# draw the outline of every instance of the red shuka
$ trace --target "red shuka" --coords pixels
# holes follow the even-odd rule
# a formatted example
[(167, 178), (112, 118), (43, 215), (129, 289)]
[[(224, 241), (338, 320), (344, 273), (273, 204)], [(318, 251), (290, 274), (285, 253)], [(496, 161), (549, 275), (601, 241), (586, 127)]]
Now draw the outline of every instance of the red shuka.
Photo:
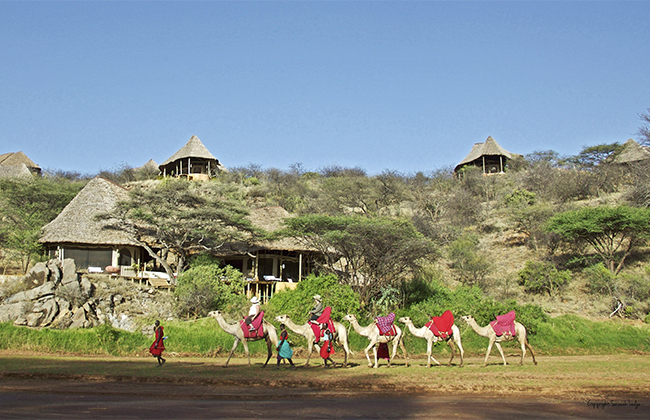
[(155, 331), (155, 339), (151, 346), (149, 350), (152, 355), (156, 356), (160, 356), (165, 349), (163, 337), (164, 335), (162, 326), (158, 326)]

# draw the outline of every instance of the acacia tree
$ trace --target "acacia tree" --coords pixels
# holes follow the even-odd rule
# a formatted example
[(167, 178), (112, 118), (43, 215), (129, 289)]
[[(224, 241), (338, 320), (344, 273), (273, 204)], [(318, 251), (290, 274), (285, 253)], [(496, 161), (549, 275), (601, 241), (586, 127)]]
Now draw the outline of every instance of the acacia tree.
[(34, 256), (40, 253), (42, 248), (38, 241), (42, 227), (52, 221), (73, 198), (83, 186), (83, 182), (73, 182), (63, 179), (51, 179), (36, 178), (28, 180), (18, 180), (6, 179), (0, 180), (0, 240), (3, 248), (10, 251), (20, 263), (22, 270), (26, 272)]
[(248, 213), (243, 205), (226, 197), (211, 183), (191, 182), (183, 180), (166, 179), (153, 188), (138, 188), (130, 191), (129, 200), (120, 202), (113, 212), (98, 217), (110, 221), (108, 228), (121, 230), (128, 233), (131, 238), (145, 248), (150, 255), (164, 267), (170, 278), (174, 278), (173, 270), (166, 260), (154, 252), (153, 248), (160, 248), (166, 252), (171, 252), (178, 257), (177, 270), (179, 274), (183, 271), (185, 263), (192, 252), (217, 250), (226, 242), (237, 241), (250, 241), (259, 233), (245, 217)]
[(636, 208), (622, 205), (617, 207), (585, 207), (581, 209), (562, 213), (551, 218), (546, 225), (547, 231), (558, 234), (563, 241), (570, 243), (588, 243), (612, 273), (617, 274), (622, 269), (625, 260), (635, 248), (645, 243), (650, 236), (650, 209)]
[(337, 274), (341, 282), (350, 286), (359, 293), (363, 305), (368, 305), (372, 299), (380, 295), (383, 288), (398, 286), (402, 280), (409, 277), (417, 269), (422, 258), (432, 254), (434, 250), (432, 242), (422, 236), (409, 221), (383, 218), (370, 218), (358, 216), (338, 216), (308, 215), (286, 220), (287, 234), (297, 238), (320, 251), (326, 257), (319, 268), (324, 272)]

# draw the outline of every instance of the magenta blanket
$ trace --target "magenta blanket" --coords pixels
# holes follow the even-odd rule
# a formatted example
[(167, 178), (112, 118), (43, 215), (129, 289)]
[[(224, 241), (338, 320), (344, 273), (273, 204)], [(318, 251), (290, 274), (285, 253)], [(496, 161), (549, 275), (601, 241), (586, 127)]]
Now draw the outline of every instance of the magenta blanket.
[(395, 317), (395, 313), (391, 313), (384, 317), (376, 317), (376, 324), (379, 330), (381, 335), (395, 335), (393, 324)]
[(515, 326), (515, 321), (516, 315), (514, 310), (502, 315), (497, 315), (496, 318), (498, 318), (490, 323), (490, 324), (497, 335), (498, 336), (508, 333), (514, 337), (516, 333)]
[(255, 331), (250, 332), (248, 327), (245, 323), (245, 319), (240, 321), (240, 326), (244, 333), (244, 338), (252, 338), (263, 337), (264, 333), (263, 322), (264, 313), (262, 310), (258, 315), (252, 322), (251, 324)]

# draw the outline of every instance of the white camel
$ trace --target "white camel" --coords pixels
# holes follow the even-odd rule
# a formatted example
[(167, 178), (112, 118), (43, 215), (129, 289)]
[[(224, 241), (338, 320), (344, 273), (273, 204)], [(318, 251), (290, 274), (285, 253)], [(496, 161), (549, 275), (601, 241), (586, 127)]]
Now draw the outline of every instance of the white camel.
[(478, 335), (489, 338), (489, 342), (484, 363), (486, 365), (494, 343), (502, 356), (504, 367), (507, 363), (500, 343), (517, 339), (521, 347), (522, 351), (521, 359), (519, 365), (523, 365), (523, 360), (526, 353), (526, 348), (529, 348), (534, 364), (537, 365), (532, 347), (528, 344), (526, 328), (520, 323), (515, 321), (515, 335), (505, 334), (498, 336), (490, 324), (484, 327), (479, 326), (476, 321), (471, 315), (461, 317)]
[(248, 342), (261, 340), (265, 340), (268, 348), (268, 356), (264, 366), (266, 366), (272, 355), (272, 349), (277, 347), (278, 343), (277, 333), (275, 327), (271, 324), (263, 320), (264, 331), (264, 335), (259, 337), (247, 338), (244, 337), (244, 332), (239, 324), (240, 323), (230, 324), (225, 321), (221, 311), (212, 311), (207, 315), (216, 319), (221, 328), (227, 333), (235, 337), (235, 341), (224, 367), (227, 367), (230, 360), (240, 341), (242, 343), (248, 360), (248, 365), (251, 366), (250, 355), (248, 346)]
[[(398, 345), (400, 346), (404, 355), (406, 362), (406, 367), (408, 367), (408, 357), (406, 349), (403, 343), (403, 331), (396, 325), (394, 326), (397, 333), (393, 336), (381, 335), (378, 328), (375, 323), (373, 323), (365, 327), (360, 326), (356, 317), (354, 314), (348, 314), (341, 320), (345, 321), (349, 321), (355, 331), (360, 335), (364, 336), (369, 339), (370, 343), (368, 347), (364, 349), (368, 362), (368, 367), (378, 368), (377, 348), (378, 344), (393, 342), (393, 349), (392, 354), (388, 362), (388, 366), (390, 366), (396, 354)], [(374, 355), (374, 367), (371, 361), (368, 352), (372, 347)]]
[[(315, 336), (310, 323), (302, 325), (295, 324), (287, 315), (281, 315), (274, 318), (276, 322), (284, 323), (290, 330), (306, 338), (308, 347), (308, 352), (307, 361), (304, 365), (309, 365), (310, 358), (315, 345), (318, 351), (320, 346), (314, 344), (315, 342)], [(352, 354), (348, 343), (347, 330), (344, 325), (339, 322), (333, 321), (335, 329), (334, 338), (334, 342), (344, 349), (345, 355), (345, 360), (343, 365), (347, 367), (348, 356)], [(322, 342), (322, 337), (319, 338), (319, 343)]]
[(415, 327), (411, 318), (409, 317), (402, 317), (398, 319), (398, 321), (405, 324), (414, 336), (427, 340), (427, 368), (431, 367), (431, 363), (432, 361), (438, 365), (442, 365), (432, 356), (432, 344), (441, 341), (446, 341), (451, 349), (451, 357), (448, 365), (450, 367), (455, 355), (455, 352), (454, 341), (459, 349), (461, 362), (459, 366), (463, 366), (464, 350), (461, 344), (460, 333), (458, 327), (454, 324), (452, 327), (452, 334), (445, 340), (444, 338), (436, 336), (428, 327), (424, 326), (420, 328)]

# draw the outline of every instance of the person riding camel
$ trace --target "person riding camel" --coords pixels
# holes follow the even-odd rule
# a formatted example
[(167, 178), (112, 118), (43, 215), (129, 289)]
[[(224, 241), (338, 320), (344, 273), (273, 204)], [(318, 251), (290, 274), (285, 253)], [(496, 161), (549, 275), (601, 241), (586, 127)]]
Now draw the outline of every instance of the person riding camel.
[(310, 316), (310, 322), (316, 324), (318, 324), (318, 319), (323, 313), (323, 307), (322, 300), (321, 296), (317, 294), (313, 296), (314, 301), (315, 301), (313, 309), (308, 313)]
[(248, 327), (250, 332), (254, 332), (255, 328), (252, 325), (253, 320), (258, 316), (261, 310), (260, 307), (260, 301), (258, 297), (254, 296), (250, 301), (252, 304), (249, 310), (249, 314), (245, 319), (245, 323)]

